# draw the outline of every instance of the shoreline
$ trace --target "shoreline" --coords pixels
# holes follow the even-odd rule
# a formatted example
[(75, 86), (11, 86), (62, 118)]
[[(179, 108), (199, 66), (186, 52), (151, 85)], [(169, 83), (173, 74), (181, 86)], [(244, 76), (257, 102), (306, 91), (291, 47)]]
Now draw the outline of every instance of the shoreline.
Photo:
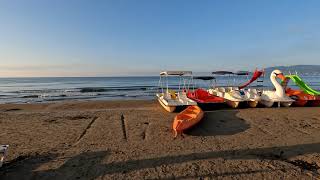
[(0, 179), (76, 179), (185, 179), (213, 178), (262, 179), (270, 177), (290, 179), (302, 179), (319, 177), (320, 155), (320, 107), (259, 108), (229, 109), (222, 109), (206, 111), (204, 119), (196, 126), (188, 131), (184, 137), (174, 139), (171, 129), (173, 119), (176, 113), (168, 113), (154, 100), (102, 100), (90, 101), (68, 101), (40, 104), (0, 104), (0, 144), (9, 144), (8, 156), (0, 172)]

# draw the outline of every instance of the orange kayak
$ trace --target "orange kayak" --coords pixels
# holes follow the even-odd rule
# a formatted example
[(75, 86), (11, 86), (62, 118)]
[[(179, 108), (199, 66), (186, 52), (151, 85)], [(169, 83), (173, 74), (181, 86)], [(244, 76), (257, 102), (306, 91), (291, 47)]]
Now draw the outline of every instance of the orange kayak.
[(174, 134), (175, 132), (175, 137), (179, 134), (180, 134), (185, 130), (190, 128), (197, 124), (203, 118), (204, 114), (200, 107), (196, 106), (188, 106), (185, 110), (181, 112), (174, 118), (173, 126)]

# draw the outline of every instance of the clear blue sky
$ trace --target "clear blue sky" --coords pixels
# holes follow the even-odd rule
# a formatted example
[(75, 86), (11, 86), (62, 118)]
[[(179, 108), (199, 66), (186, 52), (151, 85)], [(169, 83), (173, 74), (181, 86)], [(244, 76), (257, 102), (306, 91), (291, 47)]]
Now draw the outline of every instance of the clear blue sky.
[(167, 69), (172, 70), (178, 69), (198, 71), (210, 71), (219, 69), (238, 70), (249, 70), (258, 67), (266, 67), (275, 65), (320, 64), (320, 0), (268, 0), (264, 1), (250, 0), (203, 0), (199, 1), (183, 0), (79, 0), (1, 0), (0, 5), (0, 76), (93, 76), (116, 75), (157, 75), (158, 71)]

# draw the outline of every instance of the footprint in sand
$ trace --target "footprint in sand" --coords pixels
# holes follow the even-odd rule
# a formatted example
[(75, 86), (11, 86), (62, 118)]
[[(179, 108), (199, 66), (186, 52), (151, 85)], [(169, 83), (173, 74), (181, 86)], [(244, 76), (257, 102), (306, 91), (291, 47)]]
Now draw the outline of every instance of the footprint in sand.
[(143, 128), (142, 139), (145, 140), (147, 139), (148, 132), (148, 128), (150, 123), (146, 122), (144, 123), (143, 124)]

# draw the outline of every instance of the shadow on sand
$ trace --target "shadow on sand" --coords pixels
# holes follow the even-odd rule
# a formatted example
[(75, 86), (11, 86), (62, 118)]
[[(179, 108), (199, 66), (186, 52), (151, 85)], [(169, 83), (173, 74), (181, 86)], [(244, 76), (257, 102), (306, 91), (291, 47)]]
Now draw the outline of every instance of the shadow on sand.
[[(303, 162), (291, 161), (287, 159), (300, 155), (304, 155), (314, 153), (320, 153), (320, 143), (315, 143), (311, 144), (305, 144), (289, 146), (262, 148), (232, 150), (197, 153), (186, 154), (151, 158), (147, 159), (131, 160), (119, 162), (114, 162), (107, 164), (102, 163), (111, 155), (111, 151), (85, 152), (70, 158), (62, 165), (56, 169), (45, 171), (35, 171), (35, 169), (48, 161), (52, 160), (52, 158), (44, 158), (45, 162), (39, 161), (40, 156), (32, 157), (19, 165), (13, 167), (10, 172), (10, 167), (6, 167), (0, 174), (0, 179), (13, 179), (20, 174), (20, 180), (21, 178), (21, 173), (24, 173), (23, 179), (85, 179), (91, 179), (108, 174), (123, 173), (149, 168), (153, 168), (165, 165), (171, 165), (189, 162), (199, 160), (205, 160), (218, 158), (231, 159), (240, 159), (242, 160), (259, 159), (280, 160), (300, 168), (315, 171), (316, 171), (320, 168), (316, 165), (304, 164)], [(198, 176), (209, 176), (215, 177), (220, 176), (231, 176), (243, 174), (249, 174), (261, 172), (269, 172), (274, 170), (266, 169), (261, 169), (261, 170), (238, 172), (232, 172), (221, 174), (204, 174)], [(185, 177), (174, 177), (182, 180)], [(29, 164), (31, 168), (24, 169), (25, 167), (29, 167)], [(14, 166), (12, 162), (10, 166)], [(278, 168), (273, 171), (279, 170)]]
[(250, 126), (244, 119), (237, 117), (238, 110), (217, 110), (219, 111), (205, 112), (204, 118), (201, 121), (201, 122), (191, 129), (185, 132), (186, 134), (194, 136), (205, 136), (226, 135), (231, 135), (239, 133), (244, 131), (250, 128)]

